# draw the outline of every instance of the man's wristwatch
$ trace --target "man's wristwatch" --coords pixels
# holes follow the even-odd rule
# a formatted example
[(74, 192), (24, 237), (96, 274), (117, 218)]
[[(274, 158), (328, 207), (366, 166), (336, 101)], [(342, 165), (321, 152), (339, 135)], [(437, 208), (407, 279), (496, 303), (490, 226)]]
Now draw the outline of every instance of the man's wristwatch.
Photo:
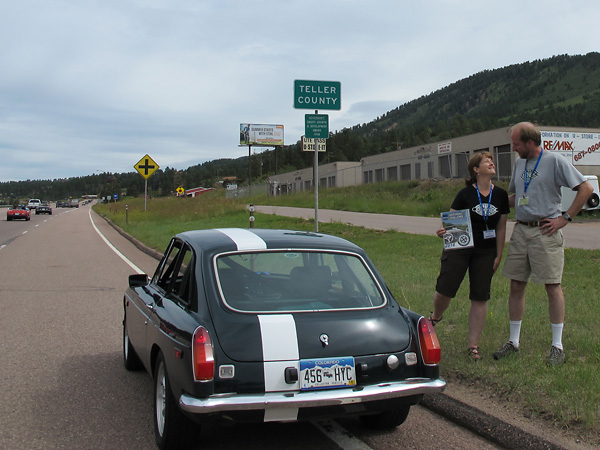
[(562, 215), (562, 217), (568, 221), (568, 222), (572, 222), (572, 219), (570, 215), (566, 212), (565, 211)]

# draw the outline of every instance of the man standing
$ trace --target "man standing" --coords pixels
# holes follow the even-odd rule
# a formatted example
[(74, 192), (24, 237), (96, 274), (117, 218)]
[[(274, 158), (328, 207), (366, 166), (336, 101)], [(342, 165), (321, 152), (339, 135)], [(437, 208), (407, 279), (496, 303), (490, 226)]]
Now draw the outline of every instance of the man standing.
[[(509, 204), (515, 207), (516, 224), (511, 238), (509, 251), (504, 266), (503, 275), (511, 279), (509, 300), (510, 338), (493, 356), (497, 360), (519, 351), (521, 322), (525, 307), (525, 290), (531, 275), (534, 282), (544, 284), (548, 296), (552, 333), (552, 343), (548, 364), (559, 365), (564, 362), (565, 355), (562, 343), (562, 337), (565, 309), (565, 302), (561, 284), (564, 262), (564, 243), (561, 228), (567, 225), (580, 210), (594, 190), (582, 175), (564, 156), (541, 149), (541, 133), (532, 123), (522, 122), (511, 128), (511, 142), (514, 150), (519, 156), (514, 165), (509, 187)], [(577, 192), (574, 201), (565, 213), (561, 215), (561, 186), (567, 186)]]

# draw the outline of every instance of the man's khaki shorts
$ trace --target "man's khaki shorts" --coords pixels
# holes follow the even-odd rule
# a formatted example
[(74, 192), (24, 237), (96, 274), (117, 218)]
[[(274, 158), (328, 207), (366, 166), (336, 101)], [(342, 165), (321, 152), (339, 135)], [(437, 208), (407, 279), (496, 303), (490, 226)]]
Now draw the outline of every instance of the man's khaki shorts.
[(508, 278), (519, 281), (528, 282), (532, 276), (535, 283), (542, 284), (561, 284), (564, 262), (564, 241), (562, 230), (559, 230), (551, 236), (542, 235), (540, 227), (531, 227), (516, 223), (511, 237), (509, 251), (503, 267), (503, 275)]

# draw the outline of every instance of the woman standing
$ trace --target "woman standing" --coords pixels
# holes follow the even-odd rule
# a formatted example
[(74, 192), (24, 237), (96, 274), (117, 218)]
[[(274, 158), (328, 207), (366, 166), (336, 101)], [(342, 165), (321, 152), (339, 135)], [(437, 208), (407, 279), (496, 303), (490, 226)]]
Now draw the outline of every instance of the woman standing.
[[(469, 272), (471, 309), (470, 307), (468, 330), (468, 354), (475, 361), (480, 360), (479, 343), (486, 319), (487, 309), (487, 302), (490, 298), (491, 280), (501, 261), (505, 242), (507, 216), (510, 210), (507, 191), (493, 184), (492, 179), (496, 174), (492, 153), (479, 152), (469, 159), (468, 168), (470, 177), (465, 181), (466, 185), (456, 196), (451, 206), (451, 211), (469, 209), (474, 241), (474, 246), (466, 249), (452, 249), (443, 251), (441, 258), (441, 269), (437, 280), (433, 311), (429, 318), (434, 326), (443, 319), (443, 314), (449, 306), (451, 299), (455, 297), (468, 269)], [(443, 237), (446, 228), (442, 228), (437, 231), (438, 237)]]

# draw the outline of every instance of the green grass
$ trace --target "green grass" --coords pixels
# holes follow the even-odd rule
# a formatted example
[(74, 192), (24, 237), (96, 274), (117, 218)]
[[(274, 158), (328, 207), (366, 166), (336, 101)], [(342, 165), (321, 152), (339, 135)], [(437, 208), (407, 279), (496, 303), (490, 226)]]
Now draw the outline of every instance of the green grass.
[[(600, 337), (598, 321), (600, 310), (597, 282), (600, 251), (567, 248), (565, 252), (565, 267), (563, 281), (567, 309), (564, 333), (566, 363), (559, 367), (548, 367), (545, 362), (550, 350), (551, 334), (547, 298), (543, 286), (530, 284), (527, 289), (526, 312), (523, 321), (520, 353), (506, 360), (494, 361), (491, 354), (508, 338), (508, 305), (509, 281), (498, 273), (493, 280), (486, 325), (481, 343), (483, 359), (475, 364), (467, 358), (468, 276), (436, 330), (442, 346), (441, 374), (449, 381), (462, 381), (493, 387), (498, 398), (526, 407), (532, 415), (548, 418), (561, 427), (570, 428), (589, 435), (600, 445)], [(219, 227), (248, 227), (250, 223), (246, 203), (314, 207), (312, 193), (277, 197), (257, 197), (241, 200), (226, 200), (221, 191), (194, 198), (151, 199), (145, 212), (143, 199), (128, 199), (128, 213), (126, 218), (124, 203), (95, 206), (97, 211), (151, 247), (162, 252), (173, 234), (186, 230)], [(399, 304), (427, 316), (431, 310), (442, 245), (440, 238), (388, 231), (384, 232), (349, 226), (339, 223), (320, 223), (320, 232), (338, 235), (358, 244), (367, 251), (389, 286)], [(448, 207), (460, 184), (407, 182), (343, 189), (320, 190), (320, 208), (400, 214), (418, 211), (421, 215), (435, 217)], [(256, 226), (263, 228), (281, 228), (314, 231), (314, 221), (261, 214), (256, 214)]]
[[(429, 180), (421, 182), (414, 180), (413, 181), (373, 183), (354, 187), (319, 189), (319, 208), (346, 211), (374, 213), (397, 214), (428, 217), (439, 217), (441, 212), (448, 210), (457, 192), (465, 185), (463, 180), (445, 180), (441, 181)], [(254, 196), (251, 202), (258, 204), (314, 208), (314, 193), (310, 191), (303, 191), (292, 194), (274, 197), (264, 195)], [(507, 189), (509, 183), (505, 181), (497, 181), (497, 185)]]

